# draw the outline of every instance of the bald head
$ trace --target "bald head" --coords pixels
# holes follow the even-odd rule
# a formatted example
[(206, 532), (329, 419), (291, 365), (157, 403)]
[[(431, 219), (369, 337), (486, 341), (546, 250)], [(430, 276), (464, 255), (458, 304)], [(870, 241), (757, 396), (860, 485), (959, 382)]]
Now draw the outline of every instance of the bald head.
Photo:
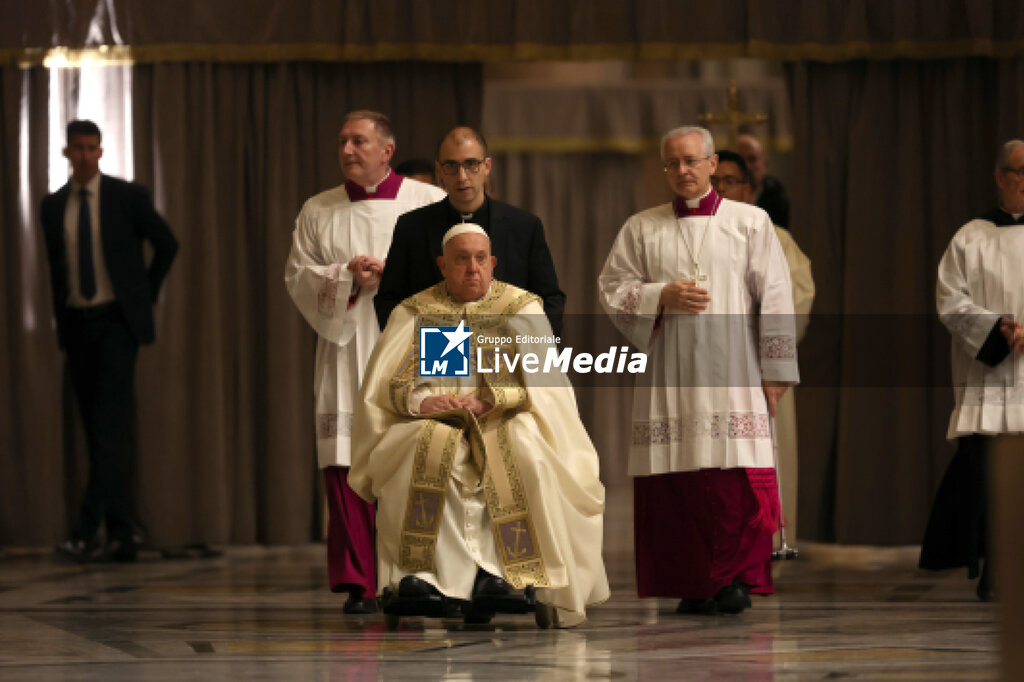
[(460, 143), (467, 140), (475, 142), (481, 147), (483, 157), (487, 155), (487, 144), (486, 140), (481, 132), (472, 127), (471, 126), (457, 126), (448, 131), (438, 144), (437, 153), (437, 160), (441, 160), (441, 150), (445, 143), (451, 141), (456, 143)]
[(766, 160), (762, 144), (754, 136), (747, 134), (743, 134), (737, 137), (737, 152), (743, 157), (752, 176), (752, 183), (755, 190), (761, 187), (767, 169)]

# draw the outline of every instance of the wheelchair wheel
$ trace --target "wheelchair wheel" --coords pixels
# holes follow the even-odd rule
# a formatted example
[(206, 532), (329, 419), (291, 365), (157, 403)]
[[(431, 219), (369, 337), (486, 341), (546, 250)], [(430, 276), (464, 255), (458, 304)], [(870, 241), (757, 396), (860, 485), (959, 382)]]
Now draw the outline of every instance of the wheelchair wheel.
[(495, 612), (475, 607), (471, 603), (463, 608), (462, 614), (464, 623), (475, 625), (484, 625), (489, 624), (494, 617)]
[(396, 614), (390, 613), (385, 613), (384, 615), (386, 630), (392, 632), (398, 630), (400, 623), (400, 616)]
[(557, 613), (555, 607), (547, 604), (537, 603), (535, 613), (535, 622), (540, 629), (550, 629), (557, 626)]

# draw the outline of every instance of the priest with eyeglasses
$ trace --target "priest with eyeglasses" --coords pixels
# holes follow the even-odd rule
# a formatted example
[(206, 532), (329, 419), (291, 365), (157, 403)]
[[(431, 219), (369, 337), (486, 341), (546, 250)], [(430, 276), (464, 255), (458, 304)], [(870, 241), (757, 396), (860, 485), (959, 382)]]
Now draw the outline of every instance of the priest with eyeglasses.
[(634, 390), (628, 471), (634, 478), (634, 517), (638, 596), (679, 598), (680, 613), (738, 613), (751, 605), (750, 593), (772, 593), (771, 542), (779, 520), (778, 490), (774, 467), (772, 418), (779, 399), (798, 380), (795, 321), (788, 264), (768, 214), (760, 208), (721, 197), (709, 183), (718, 162), (710, 132), (700, 127), (680, 127), (665, 134), (660, 147), (668, 184), (676, 195), (673, 201), (630, 216), (619, 232), (598, 281), (600, 300), (613, 322), (635, 347), (648, 353), (648, 373), (638, 380)]
[(456, 224), (469, 223), (480, 225), (489, 237), (493, 254), (498, 258), (495, 278), (526, 290), (540, 297), (545, 312), (556, 335), (560, 333), (566, 295), (561, 291), (541, 220), (534, 215), (488, 196), (485, 189), (492, 167), (485, 138), (479, 131), (467, 126), (459, 126), (446, 133), (437, 150), (436, 161), (437, 176), (448, 195), (442, 200), (401, 216), (397, 222), (374, 304), (380, 329), (384, 328), (393, 309), (405, 299), (442, 280), (436, 261), (442, 255), (440, 245), (446, 232)]

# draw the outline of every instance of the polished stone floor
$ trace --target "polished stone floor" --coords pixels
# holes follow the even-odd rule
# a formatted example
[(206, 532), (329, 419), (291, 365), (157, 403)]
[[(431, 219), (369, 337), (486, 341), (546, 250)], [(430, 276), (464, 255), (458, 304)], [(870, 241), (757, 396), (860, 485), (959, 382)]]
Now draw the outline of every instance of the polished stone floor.
[(754, 608), (739, 616), (678, 616), (672, 600), (637, 600), (631, 574), (632, 554), (618, 551), (607, 558), (614, 597), (591, 611), (588, 625), (569, 631), (540, 631), (529, 616), (498, 616), (491, 626), (473, 629), (458, 622), (409, 619), (398, 632), (387, 633), (381, 616), (343, 616), (340, 597), (325, 591), (325, 548), (312, 545), (298, 548), (231, 547), (221, 558), (162, 560), (154, 553), (131, 565), (81, 566), (63, 563), (49, 554), (7, 551), (0, 561), (0, 680), (426, 680), (937, 680), (997, 679), (997, 636), (993, 606), (979, 603), (963, 573), (923, 574), (913, 568), (913, 550), (834, 549), (804, 545), (802, 558), (777, 566), (778, 595), (755, 599)]
[(137, 564), (80, 566), (60, 561), (51, 552), (0, 551), (0, 680), (99, 680), (115, 682), (122, 680), (313, 680), (359, 682), (382, 680), (760, 680), (998, 680), (997, 629), (994, 606), (978, 602), (963, 571), (935, 574), (916, 570), (916, 548), (864, 548), (801, 544), (801, 558), (776, 564), (776, 596), (754, 598), (754, 607), (739, 616), (680, 616), (672, 600), (638, 600), (633, 575), (631, 496), (628, 487), (610, 487), (605, 524), (605, 557), (613, 594), (610, 601), (589, 611), (590, 622), (575, 630), (541, 631), (530, 616), (499, 616), (487, 627), (469, 627), (456, 620), (406, 619), (398, 632), (387, 632), (381, 616), (346, 616), (341, 613), (343, 597), (327, 592), (324, 546), (289, 548), (234, 547), (218, 558), (162, 560), (157, 553), (143, 554)]

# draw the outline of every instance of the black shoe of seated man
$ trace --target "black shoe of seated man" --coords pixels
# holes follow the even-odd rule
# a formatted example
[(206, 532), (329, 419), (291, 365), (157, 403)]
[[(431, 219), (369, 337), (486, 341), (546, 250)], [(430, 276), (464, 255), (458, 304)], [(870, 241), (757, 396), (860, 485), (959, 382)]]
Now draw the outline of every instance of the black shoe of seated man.
[(442, 596), (439, 590), (428, 582), (413, 575), (408, 575), (401, 579), (398, 586), (398, 595), (401, 598), (416, 597)]
[(714, 599), (716, 607), (718, 612), (728, 614), (738, 614), (747, 608), (751, 607), (751, 603), (748, 586), (743, 583), (737, 581), (732, 584), (719, 590)]
[(714, 615), (717, 609), (715, 599), (682, 599), (677, 607), (676, 611), (678, 614), (697, 615)]
[(349, 615), (357, 615), (372, 614), (377, 612), (377, 606), (376, 599), (369, 597), (364, 597), (364, 590), (354, 591), (350, 592), (347, 600), (343, 606), (343, 613)]
[(502, 578), (481, 570), (480, 570), (476, 577), (473, 592), (473, 596), (502, 597), (510, 595), (513, 591), (512, 585)]

